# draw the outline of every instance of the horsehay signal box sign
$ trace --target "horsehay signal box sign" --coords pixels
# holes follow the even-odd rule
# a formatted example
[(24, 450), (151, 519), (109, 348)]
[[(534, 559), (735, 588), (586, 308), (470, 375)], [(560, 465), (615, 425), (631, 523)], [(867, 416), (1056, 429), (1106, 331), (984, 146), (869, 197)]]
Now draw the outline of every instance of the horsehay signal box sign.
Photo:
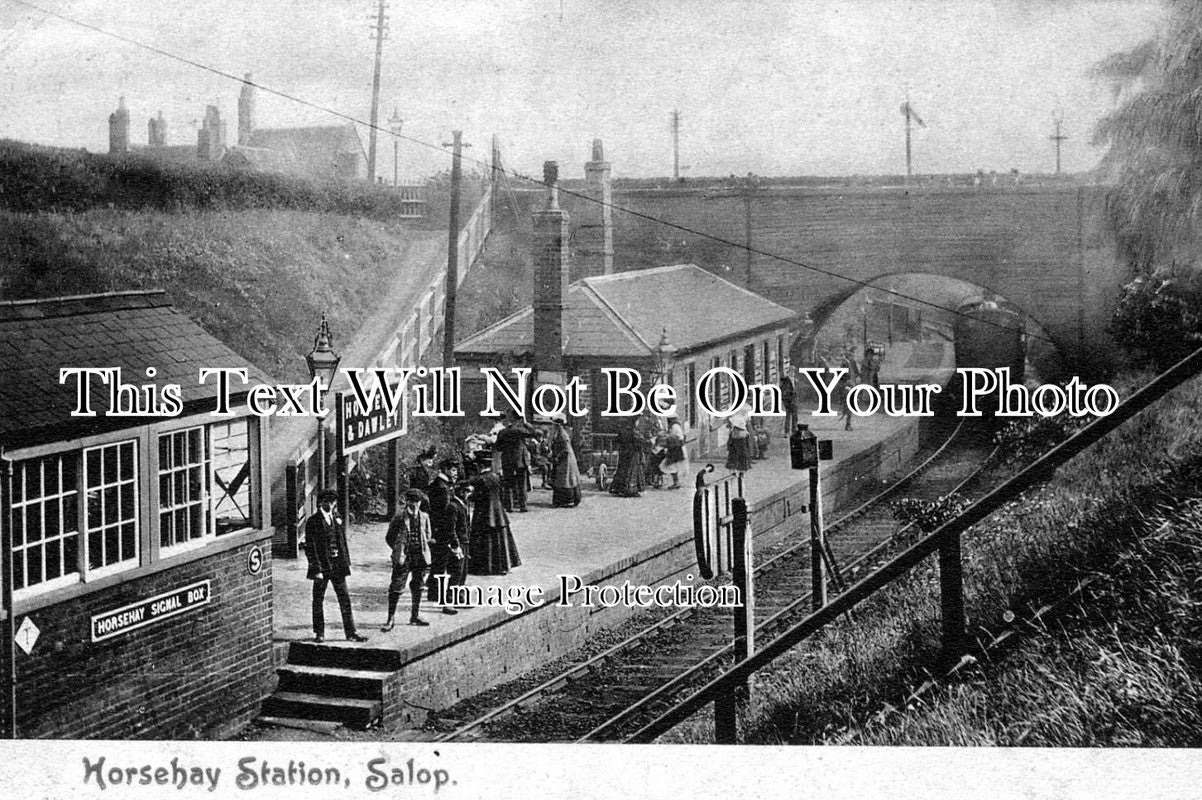
[(93, 642), (103, 641), (146, 626), (158, 621), (179, 615), (209, 604), (211, 597), (211, 581), (204, 580), (199, 582), (91, 617), (91, 638)]
[(345, 455), (405, 435), (407, 428), (407, 418), (404, 398), (397, 403), (394, 413), (389, 414), (384, 404), (382, 390), (373, 395), (371, 408), (364, 414), (353, 394), (338, 394), (337, 426), (339, 453)]

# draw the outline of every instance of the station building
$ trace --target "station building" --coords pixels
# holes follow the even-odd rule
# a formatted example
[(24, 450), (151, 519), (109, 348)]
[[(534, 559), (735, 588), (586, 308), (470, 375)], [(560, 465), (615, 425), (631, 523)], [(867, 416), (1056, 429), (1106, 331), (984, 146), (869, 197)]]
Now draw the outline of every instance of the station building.
[[(590, 388), (584, 432), (603, 433), (614, 431), (621, 418), (601, 416), (604, 381), (600, 369), (625, 366), (640, 372), (644, 392), (658, 379), (675, 387), (678, 417), (685, 430), (691, 456), (696, 457), (715, 448), (723, 420), (710, 418), (694, 399), (699, 379), (712, 367), (728, 367), (750, 384), (777, 383), (789, 367), (789, 328), (796, 320), (796, 313), (692, 263), (590, 276), (569, 285), (570, 251), (568, 214), (558, 207), (554, 165), (547, 165), (545, 182), (550, 186), (546, 209), (534, 213), (534, 303), (530, 306), (460, 342), (454, 349), (456, 362), (464, 366), (465, 401), (481, 397), (479, 366), (531, 367), (551, 382), (578, 375)], [(729, 386), (723, 380), (714, 385), (711, 403), (726, 405)]]
[[(235, 382), (230, 416), (216, 416), (216, 381), (198, 381), (203, 367), (244, 367), (252, 383), (267, 381), (260, 372), (173, 307), (164, 291), (116, 293), (0, 304), (0, 512), (5, 673), (15, 678), (0, 707), (6, 734), (26, 738), (189, 738), (222, 736), (252, 717), (272, 678), (271, 529), (264, 468), (267, 422), (246, 412), (243, 387)], [(110, 387), (91, 377), (93, 416), (72, 416), (77, 404), (76, 378), (59, 376), (61, 368), (121, 368), (121, 381), (134, 387), (117, 394), (133, 416), (111, 415)], [(179, 385), (179, 408), (155, 407), (141, 387)]]

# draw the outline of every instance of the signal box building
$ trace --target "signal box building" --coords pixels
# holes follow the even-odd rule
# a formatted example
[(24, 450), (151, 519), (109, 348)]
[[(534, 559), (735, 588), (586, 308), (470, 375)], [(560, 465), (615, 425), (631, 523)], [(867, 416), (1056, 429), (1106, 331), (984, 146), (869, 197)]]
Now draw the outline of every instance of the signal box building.
[[(621, 418), (600, 416), (605, 388), (600, 370), (609, 367), (627, 367), (640, 371), (644, 392), (659, 377), (675, 387), (678, 414), (694, 457), (715, 447), (722, 420), (709, 418), (695, 401), (697, 383), (707, 370), (720, 366), (731, 368), (749, 383), (777, 383), (788, 366), (789, 330), (796, 313), (691, 263), (589, 277), (568, 285), (570, 243), (568, 214), (558, 207), (556, 164), (547, 162), (544, 181), (549, 187), (547, 206), (534, 214), (534, 304), (460, 342), (455, 348), (456, 361), (465, 366), (465, 397), (469, 402), (479, 389), (478, 367), (533, 367), (539, 375), (580, 376), (590, 388), (582, 434), (613, 432)], [(725, 404), (728, 387), (724, 380), (713, 387), (712, 402)]]
[[(269, 500), (263, 473), (266, 419), (247, 415), (243, 384), (233, 381), (232, 416), (216, 416), (216, 380), (201, 384), (197, 376), (203, 367), (245, 367), (252, 383), (266, 381), (263, 375), (176, 309), (164, 292), (132, 292), (0, 304), (0, 509), (5, 673), (16, 677), (0, 708), (7, 734), (25, 738), (191, 738), (223, 735), (253, 717), (272, 677)], [(60, 382), (60, 369), (73, 367), (121, 368), (121, 381), (134, 387), (180, 385), (178, 415), (148, 416), (145, 404), (132, 416), (109, 415), (109, 387), (92, 377), (92, 416), (71, 416), (77, 401), (74, 377)], [(147, 401), (146, 393), (130, 389), (122, 399)]]

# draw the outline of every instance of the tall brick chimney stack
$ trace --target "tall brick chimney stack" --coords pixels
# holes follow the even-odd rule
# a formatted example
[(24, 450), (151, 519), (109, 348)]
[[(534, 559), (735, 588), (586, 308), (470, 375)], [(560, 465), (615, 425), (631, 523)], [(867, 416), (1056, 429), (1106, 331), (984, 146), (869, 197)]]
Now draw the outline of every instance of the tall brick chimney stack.
[(594, 138), (592, 146), (592, 159), (585, 164), (586, 184), (583, 193), (588, 199), (582, 203), (577, 247), (583, 266), (584, 275), (612, 274), (614, 269), (613, 259), (612, 196), (611, 164), (604, 160), (602, 141)]
[(201, 128), (198, 132), (198, 159), (205, 161), (216, 162), (220, 160), (224, 154), (226, 146), (226, 124), (221, 121), (217, 107), (210, 105), (206, 109)]
[(550, 160), (544, 164), (544, 181), (548, 189), (547, 206), (533, 214), (533, 326), (534, 366), (537, 371), (563, 371), (564, 326), (569, 276), (569, 216), (558, 206), (558, 164)]
[(249, 146), (254, 129), (255, 90), (252, 84), (252, 73), (247, 72), (244, 77), (244, 83), (240, 93), (238, 105), (238, 146)]
[(129, 152), (129, 115), (123, 95), (119, 100), (118, 108), (109, 116), (109, 152), (113, 154), (121, 154)]
[(157, 117), (150, 118), (148, 124), (148, 145), (151, 147), (162, 147), (166, 145), (166, 122), (160, 109)]

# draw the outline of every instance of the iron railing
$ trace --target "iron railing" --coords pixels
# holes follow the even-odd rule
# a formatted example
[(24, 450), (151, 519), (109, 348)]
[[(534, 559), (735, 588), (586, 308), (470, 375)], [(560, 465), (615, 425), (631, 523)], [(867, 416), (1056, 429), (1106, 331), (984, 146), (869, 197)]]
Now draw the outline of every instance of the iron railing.
[(1110, 415), (1098, 418), (980, 500), (843, 593), (756, 652), (627, 738), (627, 742), (651, 742), (710, 703), (716, 703), (716, 740), (720, 743), (736, 743), (737, 735), (729, 720), (738, 688), (746, 685), (750, 676), (902, 576), (934, 552), (939, 553), (942, 630), (942, 663), (947, 668), (958, 662), (966, 650), (961, 543), (961, 534), (1030, 488), (1048, 481), (1059, 467), (1188, 380), (1202, 372), (1202, 348), (1198, 349), (1121, 403)]

